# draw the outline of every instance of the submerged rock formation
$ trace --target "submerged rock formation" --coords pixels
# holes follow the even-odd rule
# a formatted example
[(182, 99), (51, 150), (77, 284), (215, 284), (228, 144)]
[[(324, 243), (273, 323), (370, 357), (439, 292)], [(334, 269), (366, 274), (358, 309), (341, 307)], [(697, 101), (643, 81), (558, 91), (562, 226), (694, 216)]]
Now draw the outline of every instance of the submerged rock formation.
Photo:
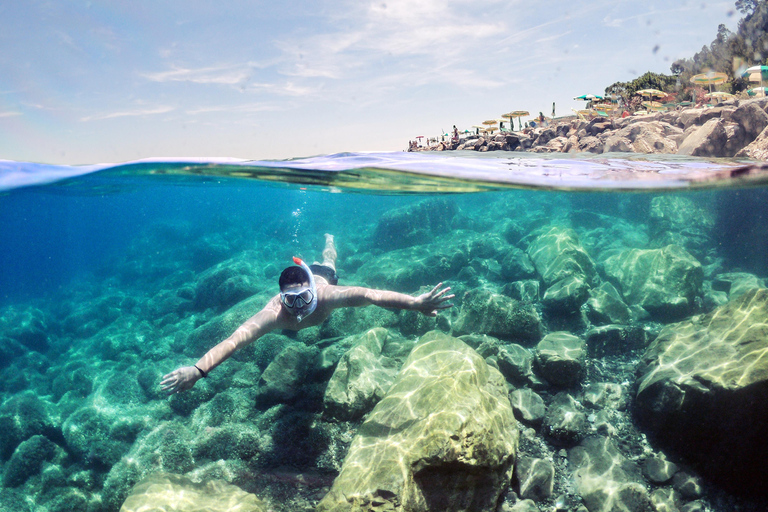
[(502, 492), (510, 482), (517, 451), (518, 431), (502, 375), (489, 365), (471, 348), (459, 340), (437, 332), (425, 334), (410, 355), (386, 396), (379, 402), (360, 428), (350, 447), (341, 470), (330, 491), (317, 507), (319, 512), (363, 510), (424, 511), (450, 511), (456, 510), (495, 511)]
[(639, 419), (665, 444), (684, 454), (710, 475), (737, 489), (765, 493), (764, 483), (768, 480), (768, 470), (765, 462), (768, 458), (768, 300), (768, 288), (747, 292), (709, 314), (665, 327), (644, 354), (639, 369), (636, 405)]

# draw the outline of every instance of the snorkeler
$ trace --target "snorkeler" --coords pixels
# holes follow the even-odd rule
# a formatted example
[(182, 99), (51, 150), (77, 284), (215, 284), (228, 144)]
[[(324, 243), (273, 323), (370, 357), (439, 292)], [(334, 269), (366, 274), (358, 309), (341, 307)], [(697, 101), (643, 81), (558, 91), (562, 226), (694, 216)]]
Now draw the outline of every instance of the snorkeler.
[(172, 394), (192, 388), (199, 379), (206, 377), (211, 371), (228, 358), (238, 349), (248, 345), (273, 330), (284, 329), (295, 331), (320, 324), (326, 320), (334, 309), (345, 307), (361, 307), (372, 305), (383, 307), (418, 311), (427, 316), (435, 317), (438, 311), (453, 306), (446, 302), (453, 298), (454, 294), (446, 295), (450, 287), (441, 290), (442, 283), (437, 284), (432, 290), (416, 297), (392, 291), (378, 290), (360, 287), (338, 286), (335, 265), (337, 255), (333, 235), (325, 234), (326, 244), (323, 253), (323, 263), (309, 266), (299, 258), (293, 257), (295, 265), (285, 269), (279, 279), (280, 293), (271, 299), (263, 309), (244, 323), (231, 335), (210, 350), (192, 366), (182, 367), (164, 376), (161, 384), (162, 390)]

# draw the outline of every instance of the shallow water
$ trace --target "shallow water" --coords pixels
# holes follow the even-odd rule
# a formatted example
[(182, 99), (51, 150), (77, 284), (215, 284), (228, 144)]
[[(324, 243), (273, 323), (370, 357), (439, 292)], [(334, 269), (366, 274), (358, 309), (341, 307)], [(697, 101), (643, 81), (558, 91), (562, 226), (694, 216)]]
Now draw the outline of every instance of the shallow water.
[[(693, 159), (596, 157), (575, 159), (500, 153), (491, 156), (376, 153), (339, 155), (278, 162), (235, 161), (230, 159), (158, 160), (78, 167), (0, 162), (0, 345), (0, 425), (12, 432), (0, 445), (3, 487), (0, 509), (24, 510), (33, 504), (53, 510), (117, 510), (134, 484), (156, 472), (183, 474), (197, 482), (221, 478), (259, 496), (277, 510), (297, 510), (315, 506), (332, 484), (361, 420), (332, 421), (322, 416), (322, 394), (330, 374), (299, 384), (301, 397), (259, 404), (260, 375), (286, 346), (343, 347), (342, 340), (379, 325), (411, 342), (432, 328), (453, 334), (468, 293), (479, 289), (510, 297), (509, 283), (526, 280), (543, 282), (540, 270), (506, 262), (508, 254), (523, 254), (548, 228), (571, 229), (598, 269), (595, 283), (611, 281), (603, 269), (607, 259), (626, 250), (680, 246), (702, 265), (703, 285), (691, 307), (682, 315), (633, 316), (629, 324), (650, 334), (643, 346), (586, 357), (582, 382), (566, 391), (577, 397), (589, 384), (611, 382), (621, 385), (628, 406), (610, 411), (609, 426), (625, 457), (639, 465), (662, 450), (696, 476), (700, 468), (647, 435), (633, 413), (635, 366), (643, 350), (666, 324), (711, 311), (729, 299), (711, 288), (730, 272), (751, 273), (757, 283), (768, 277), (768, 228), (766, 170), (753, 162)], [(277, 278), (294, 256), (320, 261), (324, 232), (337, 237), (339, 283), (389, 289), (413, 295), (442, 280), (456, 292), (453, 308), (413, 330), (404, 313), (377, 314), (369, 307), (295, 334), (273, 333), (232, 357), (186, 395), (167, 399), (158, 390), (162, 375), (196, 360), (277, 292)], [(562, 446), (536, 424), (521, 423), (521, 454), (552, 459), (556, 468), (553, 493), (539, 501), (540, 510), (549, 510), (558, 499), (575, 511), (582, 499), (573, 484), (573, 472), (559, 455)], [(542, 318), (543, 333), (565, 330), (582, 337), (599, 323), (581, 313), (560, 314), (543, 307), (541, 295), (530, 302)], [(754, 506), (740, 489), (705, 476), (701, 502), (712, 511)], [(36, 435), (54, 443), (32, 466), (20, 469), (13, 453)], [(560, 389), (545, 383), (535, 389), (549, 406)], [(649, 492), (673, 486), (643, 481)], [(522, 341), (518, 343), (533, 354), (536, 342)], [(455, 263), (437, 268), (434, 257)], [(502, 498), (510, 505), (515, 499), (505, 491)], [(587, 435), (604, 433), (593, 425)]]

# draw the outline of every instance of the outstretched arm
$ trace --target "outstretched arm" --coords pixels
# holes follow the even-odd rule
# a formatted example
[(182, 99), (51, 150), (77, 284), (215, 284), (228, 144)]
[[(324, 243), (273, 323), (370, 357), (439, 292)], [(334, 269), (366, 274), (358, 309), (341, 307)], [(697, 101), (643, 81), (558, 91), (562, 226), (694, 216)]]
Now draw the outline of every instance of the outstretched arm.
[(334, 308), (339, 307), (360, 307), (370, 305), (374, 305), (386, 308), (413, 310), (418, 311), (427, 316), (433, 317), (437, 315), (438, 310), (447, 309), (453, 305), (446, 302), (454, 298), (454, 294), (446, 295), (450, 290), (450, 286), (440, 290), (443, 283), (439, 283), (430, 291), (415, 297), (397, 292), (359, 287), (332, 287), (330, 300)]
[(192, 388), (197, 381), (227, 359), (238, 349), (248, 345), (267, 333), (277, 328), (277, 311), (273, 299), (265, 308), (241, 325), (234, 333), (211, 349), (194, 365), (182, 367), (164, 376), (161, 382), (162, 390), (170, 394), (180, 392)]

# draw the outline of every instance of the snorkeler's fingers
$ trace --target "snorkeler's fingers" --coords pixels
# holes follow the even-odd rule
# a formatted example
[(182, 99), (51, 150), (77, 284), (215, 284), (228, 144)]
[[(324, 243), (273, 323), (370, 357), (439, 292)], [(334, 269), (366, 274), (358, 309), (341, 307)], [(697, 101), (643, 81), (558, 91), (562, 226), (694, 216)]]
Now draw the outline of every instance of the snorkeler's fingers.
[(440, 304), (436, 306), (434, 307), (439, 310), (446, 309), (453, 307), (453, 304), (447, 303), (449, 304)]
[(440, 282), (429, 292), (428, 292), (431, 297), (436, 291), (437, 290), (441, 287), (443, 283), (441, 282)]
[(438, 298), (440, 297), (449, 291), (450, 291), (451, 288), (450, 287), (446, 287), (446, 288), (442, 290), (434, 295), (434, 298)]

